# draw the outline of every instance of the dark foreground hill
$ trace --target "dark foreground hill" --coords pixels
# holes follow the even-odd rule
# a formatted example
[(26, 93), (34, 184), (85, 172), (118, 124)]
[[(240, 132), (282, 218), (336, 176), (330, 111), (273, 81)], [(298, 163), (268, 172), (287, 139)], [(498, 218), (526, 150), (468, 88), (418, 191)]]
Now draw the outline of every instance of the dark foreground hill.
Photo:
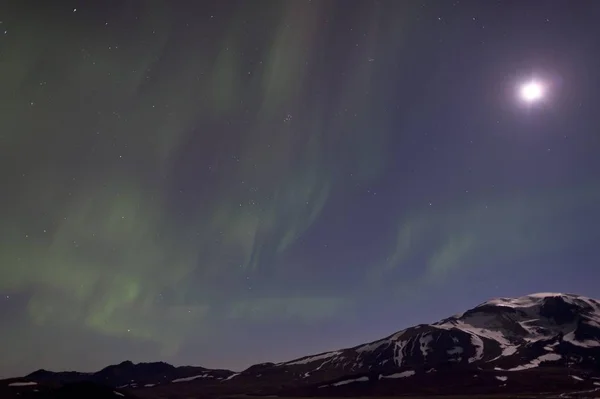
[(35, 389), (50, 390), (76, 383), (88, 382), (114, 389), (106, 395), (131, 395), (142, 398), (193, 397), (210, 397), (240, 394), (300, 396), (367, 396), (457, 394), (527, 394), (580, 392), (580, 396), (600, 396), (600, 301), (575, 295), (559, 294), (536, 294), (518, 298), (502, 298), (489, 301), (465, 312), (434, 323), (415, 326), (376, 341), (354, 347), (304, 357), (287, 362), (258, 364), (238, 373), (226, 370), (212, 370), (199, 367), (174, 367), (165, 363), (134, 364), (126, 361), (94, 373), (54, 373), (41, 370), (22, 378), (0, 382), (0, 394), (30, 393)]

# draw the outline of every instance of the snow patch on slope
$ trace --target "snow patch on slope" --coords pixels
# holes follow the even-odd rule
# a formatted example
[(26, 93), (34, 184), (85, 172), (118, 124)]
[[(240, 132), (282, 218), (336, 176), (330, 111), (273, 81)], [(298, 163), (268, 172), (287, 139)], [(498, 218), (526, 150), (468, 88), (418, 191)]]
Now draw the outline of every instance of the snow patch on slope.
[(553, 361), (559, 361), (562, 357), (561, 355), (553, 353), (548, 353), (537, 358), (533, 360), (529, 363), (512, 368), (505, 370), (499, 369), (505, 371), (518, 371), (535, 368), (539, 367), (542, 362)]
[(379, 340), (381, 341), (377, 341), (363, 345), (359, 346), (354, 350), (358, 353), (366, 352), (370, 352), (375, 350), (381, 346), (386, 344), (390, 344), (388, 340)]
[(574, 331), (565, 335), (563, 338), (565, 342), (568, 342), (576, 346), (583, 347), (583, 348), (600, 347), (600, 342), (593, 340), (583, 340), (585, 341), (576, 340), (575, 336)]
[(209, 374), (205, 373), (205, 374), (188, 377), (183, 378), (179, 378), (172, 381), (173, 383), (184, 382), (192, 381), (196, 379), (203, 378), (212, 378), (214, 377)]
[(544, 346), (544, 350), (551, 352), (555, 350), (553, 349), (560, 344), (559, 343), (558, 341), (551, 344)]
[(240, 373), (235, 373), (222, 380), (223, 381), (221, 382), (230, 380), (240, 375)]
[(369, 378), (365, 376), (358, 378), (340, 381), (332, 384), (319, 386), (319, 388), (323, 388), (331, 386), (339, 386), (348, 384), (356, 382), (366, 382), (370, 379)]
[(288, 362), (282, 363), (279, 364), (281, 365), (296, 365), (307, 364), (315, 361), (327, 359), (338, 355), (341, 354), (341, 351), (335, 351), (333, 352), (328, 352), (313, 356), (311, 356)]
[(9, 383), (8, 386), (11, 387), (17, 387), (30, 386), (34, 386), (38, 383), (31, 381), (28, 382), (17, 382)]
[(424, 358), (427, 358), (428, 354), (432, 351), (430, 344), (433, 340), (433, 336), (429, 333), (426, 333), (421, 335), (419, 339), (420, 349), (422, 354)]
[(339, 386), (344, 385), (355, 382), (366, 382), (369, 380), (368, 377), (364, 376), (365, 377), (361, 377), (354, 379), (346, 380), (342, 381), (332, 384), (332, 386)]
[(469, 363), (472, 363), (482, 359), (483, 357), (483, 340), (478, 336), (474, 334), (471, 334), (471, 343), (475, 349), (475, 356), (469, 358)]
[(405, 350), (406, 346), (409, 341), (407, 340), (405, 341), (398, 341), (395, 343), (394, 354), (394, 361), (397, 366), (402, 366), (403, 359), (405, 355)]
[(379, 379), (389, 379), (404, 378), (409, 377), (415, 375), (415, 371), (413, 370), (409, 370), (403, 372), (391, 374), (392, 375), (379, 375)]

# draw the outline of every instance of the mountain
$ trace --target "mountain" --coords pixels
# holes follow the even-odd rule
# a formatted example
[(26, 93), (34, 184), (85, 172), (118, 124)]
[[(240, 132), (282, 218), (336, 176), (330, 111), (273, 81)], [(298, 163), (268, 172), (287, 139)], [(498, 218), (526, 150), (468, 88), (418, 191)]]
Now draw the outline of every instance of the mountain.
[[(460, 393), (466, 378), (477, 379), (482, 388), (497, 387), (509, 387), (516, 391), (539, 390), (534, 379), (547, 373), (558, 389), (600, 388), (600, 301), (575, 295), (546, 293), (530, 295), (519, 298), (502, 298), (489, 301), (465, 312), (432, 324), (420, 325), (403, 330), (383, 339), (351, 348), (325, 353), (275, 365), (269, 372), (285, 367), (287, 373), (314, 383), (309, 391), (313, 394), (337, 393), (343, 391), (340, 387), (350, 384), (354, 393), (358, 389), (366, 389), (375, 382), (377, 393), (395, 393), (404, 391), (403, 386), (408, 390), (421, 392), (425, 386), (435, 386), (437, 390), (451, 391), (455, 380), (445, 381), (448, 376), (461, 377), (457, 388)], [(552, 388), (552, 383), (543, 385), (544, 390)], [(564, 382), (555, 375), (566, 377)], [(390, 384), (384, 381), (395, 380)], [(307, 392), (306, 388), (299, 391)]]
[(600, 301), (572, 294), (543, 293), (516, 298), (500, 298), (485, 302), (465, 312), (434, 323), (411, 327), (374, 342), (279, 363), (258, 364), (238, 373), (226, 370), (212, 370), (199, 367), (176, 367), (163, 363), (136, 364), (125, 362), (91, 374), (38, 371), (18, 380), (6, 380), (19, 383), (60, 384), (87, 381), (111, 387), (139, 397), (183, 397), (191, 395), (224, 395), (246, 393), (267, 395), (316, 396), (431, 394), (577, 392), (600, 391)]
[(117, 388), (128, 388), (149, 387), (157, 384), (184, 381), (191, 377), (196, 378), (199, 374), (206, 378), (210, 378), (218, 380), (224, 379), (235, 373), (228, 370), (221, 370), (207, 369), (202, 367), (186, 366), (176, 367), (163, 362), (143, 363), (135, 364), (130, 361), (125, 361), (119, 364), (108, 366), (98, 372), (92, 373), (64, 372), (52, 372), (44, 370), (39, 370), (23, 377), (28, 380), (40, 383), (57, 382), (63, 383), (90, 382), (111, 386)]
[(190, 366), (176, 367), (163, 362), (141, 363), (136, 364), (130, 361), (125, 361), (119, 364), (108, 366), (95, 373), (65, 372), (54, 372), (41, 369), (21, 378), (16, 378), (0, 381), (0, 398), (18, 397), (19, 399), (28, 398), (31, 393), (36, 399), (65, 398), (102, 398), (125, 399), (129, 397), (137, 397), (134, 392), (136, 389), (149, 388), (161, 384), (171, 384), (195, 379), (200, 377), (220, 381), (234, 374), (233, 371)]

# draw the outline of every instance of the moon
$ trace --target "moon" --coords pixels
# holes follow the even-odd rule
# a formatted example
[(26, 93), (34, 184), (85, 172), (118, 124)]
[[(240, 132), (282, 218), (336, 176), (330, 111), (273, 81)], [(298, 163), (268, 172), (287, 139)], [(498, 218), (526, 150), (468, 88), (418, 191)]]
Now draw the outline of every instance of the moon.
[(534, 103), (539, 101), (543, 99), (545, 94), (545, 88), (543, 84), (537, 81), (530, 81), (521, 85), (520, 90), (520, 96), (522, 100), (528, 103)]

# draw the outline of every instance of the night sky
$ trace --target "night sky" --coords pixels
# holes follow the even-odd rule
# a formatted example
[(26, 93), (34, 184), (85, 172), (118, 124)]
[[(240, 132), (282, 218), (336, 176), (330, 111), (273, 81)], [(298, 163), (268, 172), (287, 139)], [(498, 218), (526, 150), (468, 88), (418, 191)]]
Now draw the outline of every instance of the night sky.
[[(0, 4), (0, 377), (14, 376), (39, 369), (92, 371), (128, 359), (240, 369), (257, 362), (276, 361), (370, 341), (417, 323), (435, 321), (494, 297), (553, 290), (600, 297), (600, 111), (600, 1), (251, 0), (241, 1), (4, 1)], [(520, 97), (519, 87), (532, 79), (543, 85), (543, 98), (528, 103)]]

